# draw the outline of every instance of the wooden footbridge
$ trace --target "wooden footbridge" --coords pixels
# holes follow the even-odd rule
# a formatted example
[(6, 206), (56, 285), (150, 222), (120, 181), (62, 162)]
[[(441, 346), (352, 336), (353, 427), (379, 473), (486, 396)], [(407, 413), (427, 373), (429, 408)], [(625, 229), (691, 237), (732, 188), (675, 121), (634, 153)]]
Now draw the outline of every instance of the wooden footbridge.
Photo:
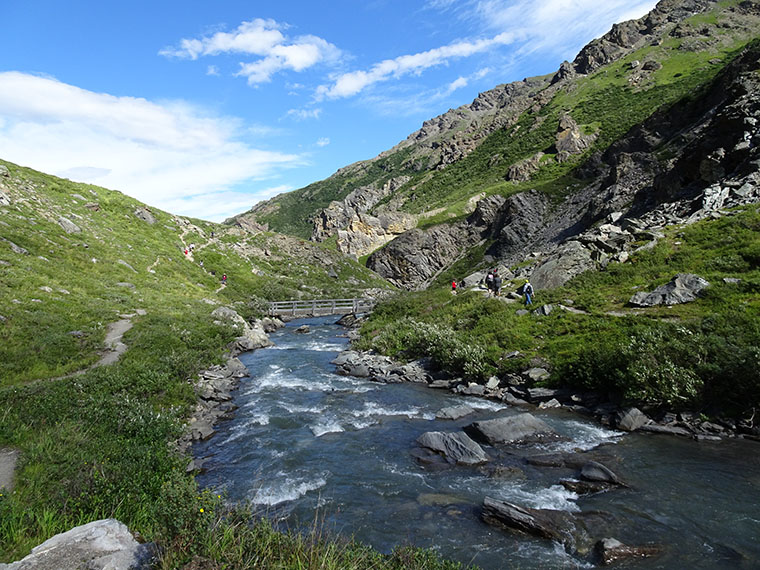
[(296, 316), (300, 317), (315, 316), (321, 316), (335, 314), (345, 314), (366, 312), (371, 310), (376, 302), (372, 299), (360, 298), (352, 299), (331, 299), (309, 300), (277, 301), (269, 302), (269, 316)]

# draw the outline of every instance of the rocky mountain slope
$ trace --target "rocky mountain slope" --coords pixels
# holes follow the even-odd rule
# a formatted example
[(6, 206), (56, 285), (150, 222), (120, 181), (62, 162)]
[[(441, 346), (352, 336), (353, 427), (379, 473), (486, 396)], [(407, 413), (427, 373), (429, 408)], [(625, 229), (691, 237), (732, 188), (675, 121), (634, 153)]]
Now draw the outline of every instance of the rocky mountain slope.
[[(424, 288), (459, 259), (462, 272), (487, 264), (515, 265), (529, 253), (551, 256), (560, 242), (586, 231), (609, 215), (641, 226), (658, 206), (683, 221), (701, 207), (691, 202), (702, 195), (709, 211), (727, 203), (752, 201), (756, 153), (757, 45), (751, 44), (760, 28), (759, 1), (663, 1), (645, 17), (613, 26), (611, 32), (587, 45), (572, 62), (565, 62), (555, 74), (500, 86), (477, 97), (472, 103), (425, 122), (420, 130), (375, 159), (350, 165), (328, 179), (292, 193), (277, 197), (232, 220), (242, 225), (253, 221), (320, 241), (335, 237), (339, 250), (357, 257), (369, 255), (368, 266), (403, 288)], [(587, 251), (576, 267), (590, 267), (621, 251)]]

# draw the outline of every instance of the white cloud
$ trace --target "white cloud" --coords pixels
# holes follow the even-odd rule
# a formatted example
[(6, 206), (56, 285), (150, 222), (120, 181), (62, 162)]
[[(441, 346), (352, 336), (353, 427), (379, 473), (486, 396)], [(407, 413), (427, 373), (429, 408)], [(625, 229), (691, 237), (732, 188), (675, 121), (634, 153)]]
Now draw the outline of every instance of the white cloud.
[[(156, 103), (141, 98), (121, 97), (87, 91), (52, 79), (15, 72), (0, 72), (0, 156), (8, 160), (54, 174), (119, 190), (156, 207), (207, 218), (228, 198), (236, 185), (271, 179), (284, 169), (304, 164), (304, 159), (297, 155), (257, 149), (239, 138), (243, 127), (237, 119), (209, 115), (197, 108), (178, 102)], [(246, 200), (251, 204), (259, 198), (251, 194)]]
[(503, 32), (491, 38), (468, 41), (462, 41), (414, 54), (400, 56), (394, 59), (385, 60), (371, 67), (369, 71), (362, 70), (346, 73), (335, 78), (332, 85), (323, 85), (317, 88), (316, 96), (318, 100), (326, 98), (334, 99), (349, 97), (357, 94), (369, 86), (373, 84), (393, 78), (398, 78), (411, 74), (418, 74), (431, 67), (443, 65), (452, 59), (467, 57), (486, 51), (495, 47), (512, 43), (516, 36), (508, 32)]
[(323, 147), (328, 146), (331, 142), (329, 138), (326, 137), (322, 137), (317, 140), (316, 145), (319, 147)]
[(287, 116), (299, 121), (310, 119), (318, 119), (322, 112), (322, 108), (315, 108), (313, 109), (291, 109), (287, 111)]
[(161, 50), (160, 55), (194, 60), (204, 56), (215, 56), (227, 53), (243, 54), (260, 58), (253, 61), (241, 62), (239, 70), (235, 75), (245, 77), (250, 85), (269, 82), (274, 74), (284, 70), (300, 72), (322, 62), (334, 62), (340, 58), (341, 52), (337, 47), (323, 39), (313, 35), (305, 35), (290, 39), (281, 32), (288, 27), (270, 19), (255, 19), (248, 22), (243, 22), (234, 32), (218, 32), (200, 39), (182, 39), (177, 47), (168, 47)]
[(568, 58), (574, 56), (576, 51), (592, 38), (602, 35), (608, 31), (613, 23), (643, 16), (656, 5), (657, 0), (607, 0), (603, 2), (596, 0), (468, 0), (458, 5), (460, 17), (470, 20), (474, 17), (487, 29), (503, 33), (507, 32), (525, 36), (522, 50), (527, 52), (550, 49)]
[(206, 74), (210, 76), (219, 76), (220, 74), (219, 69), (216, 67), (218, 66), (210, 65), (207, 68), (207, 72)]

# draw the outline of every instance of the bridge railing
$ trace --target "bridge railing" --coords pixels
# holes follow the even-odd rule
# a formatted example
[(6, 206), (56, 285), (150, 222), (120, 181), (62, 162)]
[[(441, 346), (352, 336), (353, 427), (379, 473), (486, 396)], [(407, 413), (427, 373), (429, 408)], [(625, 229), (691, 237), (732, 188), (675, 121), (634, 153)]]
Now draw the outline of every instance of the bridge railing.
[(370, 299), (359, 298), (357, 299), (329, 299), (307, 300), (275, 301), (269, 303), (269, 316), (284, 315), (299, 316), (310, 315), (315, 316), (333, 314), (343, 314), (365, 312), (374, 308), (374, 301)]

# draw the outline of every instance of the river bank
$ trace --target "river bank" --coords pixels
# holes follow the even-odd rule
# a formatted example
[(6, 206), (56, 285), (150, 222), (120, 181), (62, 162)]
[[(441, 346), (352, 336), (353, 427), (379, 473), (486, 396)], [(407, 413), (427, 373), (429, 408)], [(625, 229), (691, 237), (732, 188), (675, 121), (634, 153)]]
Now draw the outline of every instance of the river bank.
[[(759, 465), (747, 460), (749, 443), (737, 438), (717, 441), (659, 437), (638, 431), (630, 433), (605, 428), (589, 418), (563, 408), (517, 408), (502, 401), (431, 388), (421, 382), (379, 383), (367, 377), (334, 375), (335, 361), (346, 347), (345, 331), (329, 323), (309, 324), (312, 329), (296, 334), (300, 321), (270, 334), (276, 347), (239, 355), (250, 372), (233, 396), (238, 409), (231, 420), (220, 424), (216, 437), (195, 444), (195, 455), (206, 462), (197, 480), (205, 488), (224, 490), (231, 502), (252, 503), (290, 529), (311, 525), (317, 512), (327, 528), (348, 533), (384, 552), (399, 544), (433, 547), (445, 557), (499, 569), (507, 558), (524, 567), (575, 567), (598, 563), (603, 559), (592, 552), (594, 544), (608, 538), (656, 553), (651, 563), (635, 562), (638, 569), (672, 564), (710, 568), (721, 560), (746, 565), (758, 558), (748, 534), (730, 535), (731, 520), (744, 520), (754, 529), (750, 513)], [(420, 437), (427, 432), (458, 433), (478, 421), (522, 416), (528, 410), (562, 437), (534, 444), (482, 445), (489, 461), (481, 465), (420, 461)], [(582, 531), (570, 542), (552, 542), (499, 531), (483, 525), (487, 497), (535, 511), (556, 511)], [(606, 467), (625, 484), (599, 493), (565, 487), (584, 483), (583, 468), (594, 461)], [(475, 412), (455, 419), (439, 417), (442, 409), (467, 405)], [(587, 513), (608, 512), (595, 522)], [(693, 501), (693, 489), (699, 488), (700, 501)]]

